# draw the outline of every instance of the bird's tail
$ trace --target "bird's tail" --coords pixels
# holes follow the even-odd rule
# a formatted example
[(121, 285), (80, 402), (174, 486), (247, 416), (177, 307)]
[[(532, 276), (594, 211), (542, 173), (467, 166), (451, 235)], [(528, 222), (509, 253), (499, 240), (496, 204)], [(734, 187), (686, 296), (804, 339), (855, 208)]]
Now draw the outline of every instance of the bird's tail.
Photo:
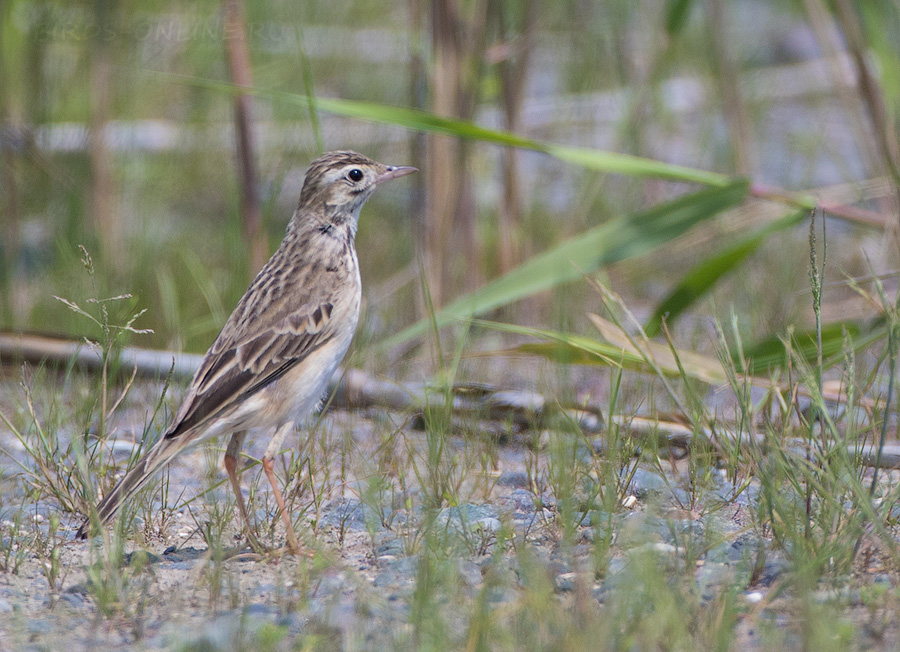
[(164, 437), (142, 456), (138, 461), (119, 483), (101, 501), (96, 508), (97, 518), (95, 522), (91, 515), (83, 522), (76, 535), (76, 539), (86, 539), (92, 528), (92, 523), (96, 523), (100, 526), (106, 525), (113, 519), (121, 504), (131, 497), (144, 486), (154, 473), (166, 464), (185, 447), (185, 440), (190, 438), (183, 437), (183, 433), (173, 439)]

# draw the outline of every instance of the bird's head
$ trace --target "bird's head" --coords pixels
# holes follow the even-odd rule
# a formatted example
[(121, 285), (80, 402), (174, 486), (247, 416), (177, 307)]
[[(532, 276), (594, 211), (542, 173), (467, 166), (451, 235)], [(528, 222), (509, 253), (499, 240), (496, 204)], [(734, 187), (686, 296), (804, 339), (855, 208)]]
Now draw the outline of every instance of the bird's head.
[(298, 213), (310, 212), (337, 225), (349, 222), (350, 227), (355, 231), (361, 208), (379, 184), (418, 171), (414, 167), (384, 165), (354, 151), (332, 151), (324, 154), (312, 162), (307, 172), (300, 198)]

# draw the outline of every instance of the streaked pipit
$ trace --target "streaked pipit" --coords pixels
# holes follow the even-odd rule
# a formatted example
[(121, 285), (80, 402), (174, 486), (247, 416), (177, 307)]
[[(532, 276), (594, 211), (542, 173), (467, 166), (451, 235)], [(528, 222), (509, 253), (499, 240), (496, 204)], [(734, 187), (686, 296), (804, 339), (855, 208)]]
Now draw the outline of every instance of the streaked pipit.
[[(223, 461), (250, 541), (255, 542), (238, 479), (240, 449), (249, 429), (275, 431), (261, 461), (285, 524), (288, 548), (294, 552), (301, 550), (273, 470), (273, 460), (287, 436), (320, 402), (327, 383), (347, 351), (359, 320), (361, 285), (355, 240), (360, 210), (379, 184), (417, 171), (412, 167), (383, 165), (353, 151), (333, 151), (320, 156), (308, 169), (299, 202), (281, 245), (254, 280), (204, 357), (173, 422), (162, 437), (136, 464), (96, 508), (99, 524), (108, 524), (123, 501), (131, 497), (158, 470), (188, 446), (226, 433), (231, 435)], [(77, 536), (83, 539), (91, 528), (90, 518), (80, 528)]]

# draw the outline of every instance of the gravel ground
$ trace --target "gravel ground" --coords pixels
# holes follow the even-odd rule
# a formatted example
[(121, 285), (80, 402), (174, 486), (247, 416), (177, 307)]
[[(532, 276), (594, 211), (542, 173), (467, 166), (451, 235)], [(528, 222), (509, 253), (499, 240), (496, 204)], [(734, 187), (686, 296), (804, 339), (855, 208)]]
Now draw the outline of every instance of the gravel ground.
[[(699, 604), (713, 604), (729, 591), (753, 615), (735, 624), (739, 650), (767, 649), (765, 631), (782, 628), (781, 640), (790, 644), (793, 630), (781, 585), (791, 567), (785, 554), (752, 527), (758, 489), (753, 483), (736, 497), (724, 473), (712, 470), (702, 490), (686, 490), (686, 460), (674, 461), (667, 472), (639, 466), (613, 512), (577, 508), (579, 489), (565, 499), (553, 493), (544, 434), (513, 432), (497, 440), (495, 423), (446, 438), (445, 459), (464, 461), (453, 503), (425, 510), (426, 483), (418, 481), (408, 462), (428, 449), (428, 438), (414, 419), (362, 411), (333, 410), (322, 419), (313, 451), (327, 461), (316, 470), (323, 477), (314, 502), (308, 488), (292, 497), (301, 506), (312, 557), (261, 556), (247, 551), (226, 559), (199, 535), (197, 526), (214, 521), (215, 506), (233, 505), (219, 463), (221, 450), (191, 449), (176, 460), (168, 477), (171, 517), (161, 529), (152, 509), (138, 512), (140, 533), (151, 533), (142, 541), (127, 541), (123, 568), (105, 567), (101, 539), (83, 543), (72, 538), (80, 522), (45, 495), (35, 502), (6, 460), (2, 482), (2, 549), (6, 571), (0, 574), (0, 650), (237, 649), (288, 649), (318, 641), (311, 649), (410, 649), (421, 604), (420, 587), (429, 577), (441, 579), (431, 599), (448, 607), (442, 618), (451, 632), (466, 625), (461, 615), (482, 599), (499, 613), (535, 590), (535, 568), (555, 600), (602, 616), (607, 604), (629, 591), (648, 558), (659, 569), (689, 569)], [(252, 508), (263, 522), (275, 521), (266, 484), (255, 467), (244, 472), (244, 486), (260, 487)], [(143, 410), (124, 409), (116, 427), (121, 439), (116, 454), (128, 453), (130, 436), (143, 431)], [(237, 519), (229, 512), (217, 542), (226, 549), (241, 540)], [(0, 440), (7, 455), (27, 463), (20, 443), (4, 428)], [(867, 612), (858, 589), (838, 596), (849, 614)], [(601, 445), (576, 447), (574, 463), (590, 467)], [(896, 625), (890, 624), (871, 639), (880, 645), (896, 641)], [(865, 584), (892, 586), (893, 576), (870, 570)], [(54, 557), (50, 525), (58, 516), (61, 523)], [(259, 437), (249, 445), (250, 455), (259, 456), (267, 443)], [(373, 470), (395, 469), (377, 476), (384, 490), (372, 493)], [(186, 507), (177, 506), (211, 486), (222, 483)], [(152, 386), (137, 390), (137, 402), (159, 390)], [(822, 602), (835, 599), (833, 589), (819, 590)], [(18, 536), (11, 528), (19, 517)]]

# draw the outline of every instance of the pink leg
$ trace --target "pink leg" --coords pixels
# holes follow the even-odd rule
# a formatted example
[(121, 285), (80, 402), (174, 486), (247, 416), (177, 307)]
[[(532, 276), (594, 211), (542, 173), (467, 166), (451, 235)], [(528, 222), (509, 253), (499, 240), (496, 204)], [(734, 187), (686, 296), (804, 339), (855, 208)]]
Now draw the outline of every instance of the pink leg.
[(287, 546), (288, 550), (293, 554), (300, 554), (303, 550), (300, 546), (291, 521), (286, 508), (274, 471), (274, 461), (268, 455), (264, 455), (262, 459), (262, 463), (264, 471), (271, 485), (282, 517), (286, 528)]
[(243, 523), (245, 532), (252, 547), (258, 550), (263, 550), (264, 548), (253, 532), (249, 516), (243, 497), (238, 476), (241, 467), (239, 455), (243, 442), (246, 436), (246, 430), (233, 434), (225, 453), (223, 463), (236, 499), (238, 507)]

